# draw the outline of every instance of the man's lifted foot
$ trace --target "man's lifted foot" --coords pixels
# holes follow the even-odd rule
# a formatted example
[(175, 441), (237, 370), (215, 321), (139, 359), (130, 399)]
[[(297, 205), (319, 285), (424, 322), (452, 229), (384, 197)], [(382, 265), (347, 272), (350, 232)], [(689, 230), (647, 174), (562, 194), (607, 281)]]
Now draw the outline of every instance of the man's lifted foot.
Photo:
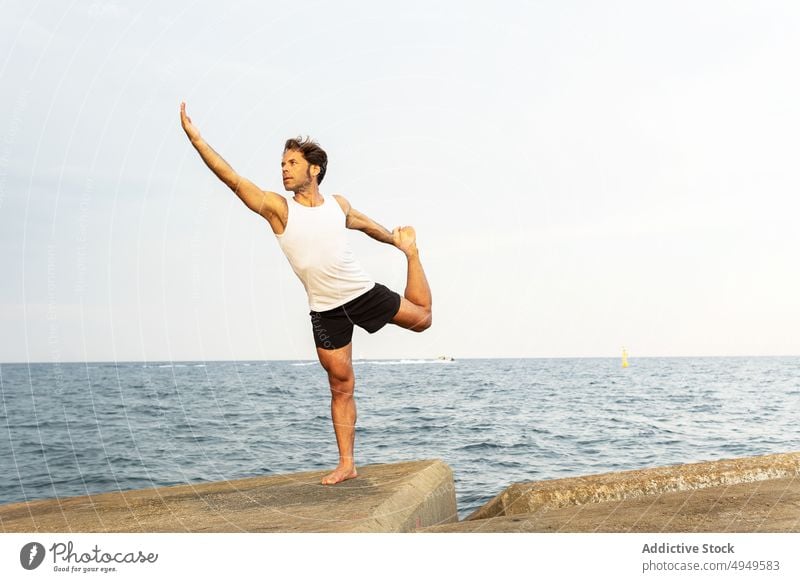
[(349, 479), (357, 477), (357, 471), (353, 465), (339, 465), (333, 472), (324, 477), (320, 482), (324, 485), (333, 485)]

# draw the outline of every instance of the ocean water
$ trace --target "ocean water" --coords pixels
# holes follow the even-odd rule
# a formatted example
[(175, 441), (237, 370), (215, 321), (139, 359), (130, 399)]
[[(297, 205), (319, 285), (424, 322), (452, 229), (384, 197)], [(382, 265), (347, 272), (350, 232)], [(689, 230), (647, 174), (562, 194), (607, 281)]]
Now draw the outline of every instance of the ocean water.
[[(513, 482), (549, 479), (656, 466), (800, 450), (800, 357), (758, 358), (647, 358), (634, 360), (623, 370), (618, 359), (511, 359), (436, 361), (356, 361), (358, 415), (356, 451), (358, 464), (440, 458), (454, 469), (459, 515), (463, 518)], [(229, 362), (0, 364), (0, 503), (332, 468), (338, 459), (329, 413), (329, 392), (324, 373), (317, 362)]]

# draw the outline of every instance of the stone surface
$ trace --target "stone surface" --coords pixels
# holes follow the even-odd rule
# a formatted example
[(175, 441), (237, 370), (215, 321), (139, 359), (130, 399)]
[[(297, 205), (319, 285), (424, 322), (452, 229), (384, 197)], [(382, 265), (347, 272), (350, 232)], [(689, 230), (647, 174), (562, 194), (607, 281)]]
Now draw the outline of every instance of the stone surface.
[(334, 486), (321, 486), (320, 480), (327, 472), (314, 472), (120, 492), (69, 498), (33, 501), (0, 506), (0, 531), (7, 532), (405, 532), (457, 520), (454, 482), (451, 469), (442, 461), (428, 460), (402, 463), (359, 467), (359, 477)]
[(680, 465), (536, 482), (514, 484), (467, 517), (467, 520), (526, 514), (583, 504), (636, 499), (671, 492), (685, 492), (714, 487), (800, 476), (800, 453), (780, 454)]
[(652, 494), (625, 500), (598, 502), (553, 509), (543, 508), (535, 512), (464, 521), (457, 523), (427, 528), (425, 532), (540, 532), (544, 533), (565, 532), (620, 532), (637, 533), (660, 532), (716, 532), (720, 533), (735, 532), (745, 533), (768, 532), (800, 532), (800, 477), (773, 479), (691, 490)]

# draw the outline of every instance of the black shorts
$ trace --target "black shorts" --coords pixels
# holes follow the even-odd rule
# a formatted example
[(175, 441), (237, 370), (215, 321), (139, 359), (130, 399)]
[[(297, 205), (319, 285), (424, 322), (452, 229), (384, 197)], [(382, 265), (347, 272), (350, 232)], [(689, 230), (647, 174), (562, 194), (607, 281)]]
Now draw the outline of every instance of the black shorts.
[(351, 343), (354, 325), (357, 325), (370, 333), (376, 332), (393, 319), (399, 310), (401, 299), (401, 295), (376, 282), (374, 287), (363, 294), (339, 307), (321, 312), (311, 311), (310, 313), (315, 344), (319, 348), (331, 350), (343, 347)]

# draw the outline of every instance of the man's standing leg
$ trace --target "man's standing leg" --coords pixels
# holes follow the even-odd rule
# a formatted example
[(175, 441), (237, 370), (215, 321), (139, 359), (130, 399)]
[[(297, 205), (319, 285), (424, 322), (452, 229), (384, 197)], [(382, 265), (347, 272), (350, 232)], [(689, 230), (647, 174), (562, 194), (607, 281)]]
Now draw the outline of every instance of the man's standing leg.
[(357, 473), (354, 462), (354, 444), (356, 415), (356, 406), (354, 398), (354, 388), (355, 380), (352, 362), (352, 342), (345, 347), (331, 350), (317, 348), (318, 357), (328, 376), (331, 393), (331, 413), (339, 454), (339, 463), (336, 469), (322, 479), (322, 484), (329, 485), (356, 477)]
[(410, 226), (396, 228), (392, 231), (395, 246), (405, 253), (408, 262), (406, 286), (399, 310), (392, 320), (392, 323), (414, 331), (420, 332), (430, 328), (432, 321), (432, 294), (419, 257), (419, 252), (417, 248), (415, 232)]

